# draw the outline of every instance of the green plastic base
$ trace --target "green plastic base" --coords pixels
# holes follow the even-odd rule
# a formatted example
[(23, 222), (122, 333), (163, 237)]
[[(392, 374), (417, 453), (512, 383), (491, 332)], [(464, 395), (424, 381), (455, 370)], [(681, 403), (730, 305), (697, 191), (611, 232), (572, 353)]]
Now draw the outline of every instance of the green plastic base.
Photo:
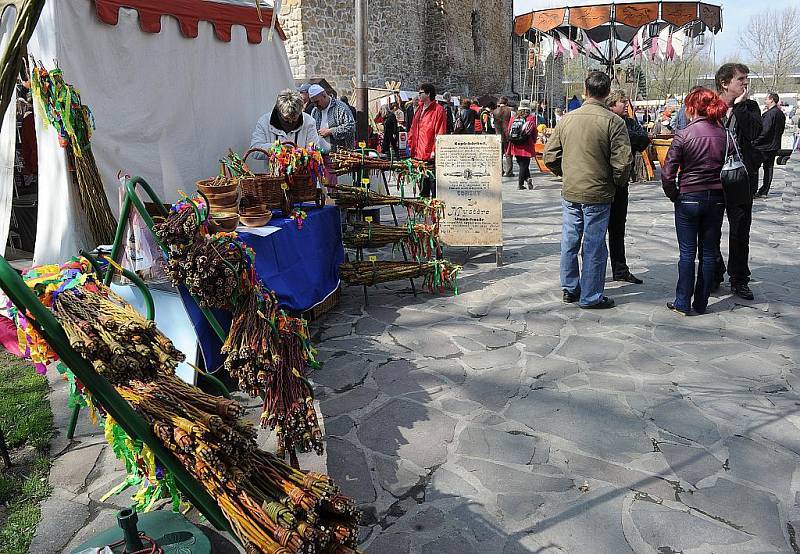
[[(138, 529), (157, 543), (163, 550), (164, 554), (211, 554), (211, 545), (209, 540), (200, 529), (186, 519), (183, 515), (169, 511), (157, 511), (138, 514)], [(117, 542), (123, 538), (122, 528), (115, 526), (100, 533), (73, 550), (71, 554), (77, 554), (88, 549), (99, 548)], [(116, 553), (122, 553), (124, 549), (124, 543), (112, 551)]]

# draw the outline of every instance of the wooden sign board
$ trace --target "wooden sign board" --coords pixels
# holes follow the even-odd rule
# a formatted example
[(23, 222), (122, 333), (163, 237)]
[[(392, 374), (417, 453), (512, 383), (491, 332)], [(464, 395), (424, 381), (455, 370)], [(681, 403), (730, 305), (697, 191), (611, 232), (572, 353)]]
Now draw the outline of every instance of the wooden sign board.
[(502, 225), (502, 159), (500, 135), (441, 135), (436, 137), (436, 183), (437, 197), (445, 203), (445, 216), (440, 225), (440, 238), (443, 244), (453, 246), (491, 246), (502, 247), (503, 242)]

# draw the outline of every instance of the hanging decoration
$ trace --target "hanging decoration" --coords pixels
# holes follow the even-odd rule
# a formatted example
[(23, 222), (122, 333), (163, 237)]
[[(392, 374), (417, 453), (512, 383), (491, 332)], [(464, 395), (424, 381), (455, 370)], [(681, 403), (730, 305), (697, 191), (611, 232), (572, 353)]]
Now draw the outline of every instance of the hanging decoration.
[(59, 144), (65, 149), (82, 211), (86, 216), (89, 229), (96, 244), (109, 244), (113, 239), (117, 224), (109, 206), (105, 191), (92, 151), (90, 141), (95, 122), (90, 109), (81, 102), (80, 92), (64, 80), (63, 72), (58, 68), (49, 71), (33, 60), (31, 66), (31, 87), (32, 95), (41, 111), (43, 120), (55, 129), (59, 136)]

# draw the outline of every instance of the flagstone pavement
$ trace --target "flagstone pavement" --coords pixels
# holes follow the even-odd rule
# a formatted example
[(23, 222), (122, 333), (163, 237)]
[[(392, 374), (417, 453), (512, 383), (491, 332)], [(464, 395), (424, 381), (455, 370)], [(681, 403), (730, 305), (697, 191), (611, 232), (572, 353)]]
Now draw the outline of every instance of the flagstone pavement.
[[(800, 482), (794, 478), (800, 457), (800, 266), (800, 161), (778, 170), (770, 199), (756, 201), (751, 242), (754, 302), (733, 298), (724, 286), (714, 295), (707, 315), (682, 318), (666, 309), (677, 279), (677, 251), (671, 205), (656, 182), (631, 185), (627, 246), (630, 269), (645, 280), (643, 285), (607, 282), (607, 293), (617, 301), (617, 308), (595, 312), (562, 303), (558, 279), (560, 227), (559, 181), (537, 173), (535, 190), (518, 191), (514, 179), (504, 181), (505, 266), (497, 268), (491, 249), (448, 249), (447, 256), (465, 265), (458, 296), (412, 295), (407, 281), (371, 288), (366, 306), (361, 288), (346, 288), (340, 306), (313, 327), (323, 368), (313, 374), (328, 439), (326, 457), (303, 461), (329, 472), (363, 509), (362, 550), (377, 553), (558, 553), (724, 553), (799, 552), (795, 533), (800, 530)], [(50, 478), (57, 490), (43, 508), (45, 517), (30, 552), (56, 552), (113, 523), (114, 506), (126, 504), (124, 497), (100, 502), (101, 495), (123, 476), (98, 434), (83, 420), (74, 443), (65, 441), (64, 386), (54, 381), (53, 405), (61, 432), (53, 441), (57, 458)], [(219, 536), (215, 552), (236, 551)]]

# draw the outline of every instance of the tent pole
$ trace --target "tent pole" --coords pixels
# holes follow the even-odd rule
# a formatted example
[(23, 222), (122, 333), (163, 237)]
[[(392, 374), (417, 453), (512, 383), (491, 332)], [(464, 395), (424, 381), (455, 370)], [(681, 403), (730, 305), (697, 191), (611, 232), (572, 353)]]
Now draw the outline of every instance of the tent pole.
[(356, 57), (355, 69), (356, 85), (356, 101), (357, 119), (356, 123), (357, 139), (366, 141), (369, 134), (368, 101), (368, 66), (367, 62), (368, 56), (368, 0), (355, 0)]

